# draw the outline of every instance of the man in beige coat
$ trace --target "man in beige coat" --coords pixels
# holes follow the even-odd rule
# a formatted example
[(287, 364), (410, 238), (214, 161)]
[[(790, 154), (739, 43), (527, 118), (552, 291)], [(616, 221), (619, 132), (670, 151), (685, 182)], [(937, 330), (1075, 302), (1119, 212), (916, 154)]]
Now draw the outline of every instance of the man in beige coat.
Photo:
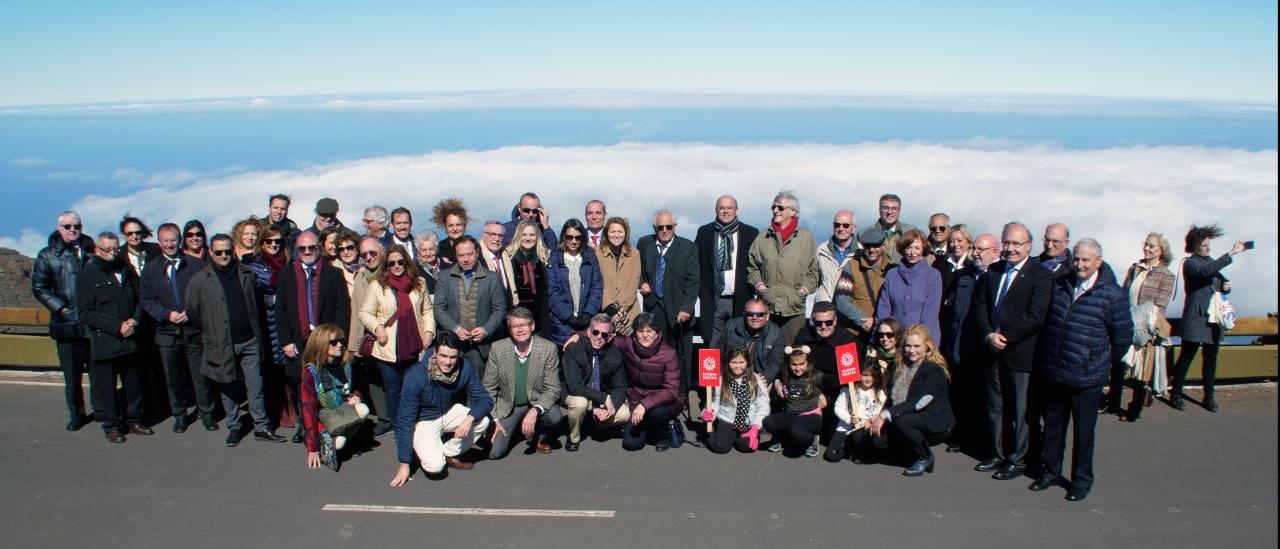
[(558, 403), (560, 399), (560, 364), (557, 347), (550, 341), (534, 335), (536, 328), (532, 312), (523, 307), (516, 307), (507, 314), (507, 323), (510, 337), (492, 344), (483, 376), (483, 385), (494, 400), (491, 416), (495, 423), (489, 459), (500, 460), (508, 454), (512, 437), (518, 433), (535, 445), (539, 453), (550, 453), (552, 447), (542, 437), (558, 425), (562, 417)]
[(793, 192), (784, 190), (775, 197), (772, 208), (773, 216), (771, 226), (753, 242), (748, 257), (748, 282), (754, 286), (758, 295), (768, 303), (772, 321), (782, 328), (785, 340), (792, 343), (805, 324), (806, 299), (820, 283), (816, 239), (809, 231), (798, 227), (799, 202)]

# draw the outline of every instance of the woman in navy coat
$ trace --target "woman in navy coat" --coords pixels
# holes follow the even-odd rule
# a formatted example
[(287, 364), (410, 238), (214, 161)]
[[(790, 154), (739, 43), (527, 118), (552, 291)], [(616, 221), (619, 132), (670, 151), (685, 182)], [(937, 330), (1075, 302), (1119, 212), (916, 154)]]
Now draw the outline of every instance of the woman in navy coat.
[(584, 329), (588, 326), (590, 318), (601, 311), (603, 291), (603, 280), (595, 254), (590, 252), (585, 245), (585, 228), (581, 221), (570, 218), (562, 227), (558, 246), (547, 261), (547, 303), (550, 319), (550, 336), (558, 346), (562, 346), (575, 330)]

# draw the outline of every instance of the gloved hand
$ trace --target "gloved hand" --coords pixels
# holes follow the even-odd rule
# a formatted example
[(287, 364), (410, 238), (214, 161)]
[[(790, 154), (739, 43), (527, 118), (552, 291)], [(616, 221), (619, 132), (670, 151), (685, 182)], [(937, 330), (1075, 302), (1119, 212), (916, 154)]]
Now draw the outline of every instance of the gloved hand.
[(714, 420), (714, 415), (712, 409), (708, 408), (703, 412), (701, 417), (703, 422), (710, 422)]
[(749, 444), (749, 448), (753, 451), (757, 450), (759, 445), (759, 438), (760, 426), (753, 426), (740, 436), (748, 439)]

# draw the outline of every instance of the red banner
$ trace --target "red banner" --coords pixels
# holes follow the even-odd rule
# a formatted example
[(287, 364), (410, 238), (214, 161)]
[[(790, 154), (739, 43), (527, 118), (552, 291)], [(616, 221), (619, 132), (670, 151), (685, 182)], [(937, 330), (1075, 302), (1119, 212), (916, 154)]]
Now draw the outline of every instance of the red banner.
[(839, 380), (840, 384), (844, 385), (856, 382), (860, 379), (860, 373), (857, 348), (855, 343), (838, 346), (835, 350)]
[(720, 375), (721, 369), (720, 349), (700, 349), (698, 355), (698, 379), (700, 387), (718, 387), (721, 383)]

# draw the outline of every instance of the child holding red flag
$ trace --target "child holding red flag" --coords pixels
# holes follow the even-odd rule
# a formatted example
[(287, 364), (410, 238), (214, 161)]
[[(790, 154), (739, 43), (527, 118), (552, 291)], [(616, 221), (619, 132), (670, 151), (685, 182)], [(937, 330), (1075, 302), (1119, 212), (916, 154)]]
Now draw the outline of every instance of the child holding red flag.
[(748, 350), (744, 348), (732, 348), (727, 353), (727, 360), (719, 387), (712, 388), (710, 401), (702, 416), (704, 422), (714, 422), (714, 428), (707, 438), (706, 445), (714, 454), (726, 454), (732, 447), (743, 453), (757, 450), (763, 421), (770, 411), (768, 384), (764, 377), (751, 369)]
[(861, 377), (854, 387), (854, 392), (851, 397), (848, 385), (842, 388), (833, 407), (838, 420), (837, 426), (824, 455), (824, 459), (829, 462), (838, 462), (843, 458), (846, 442), (851, 444), (851, 458), (854, 463), (871, 463), (874, 450), (884, 450), (887, 446), (887, 438), (883, 435), (871, 436), (867, 428), (872, 418), (879, 414), (887, 398), (879, 368), (870, 368), (860, 373)]

